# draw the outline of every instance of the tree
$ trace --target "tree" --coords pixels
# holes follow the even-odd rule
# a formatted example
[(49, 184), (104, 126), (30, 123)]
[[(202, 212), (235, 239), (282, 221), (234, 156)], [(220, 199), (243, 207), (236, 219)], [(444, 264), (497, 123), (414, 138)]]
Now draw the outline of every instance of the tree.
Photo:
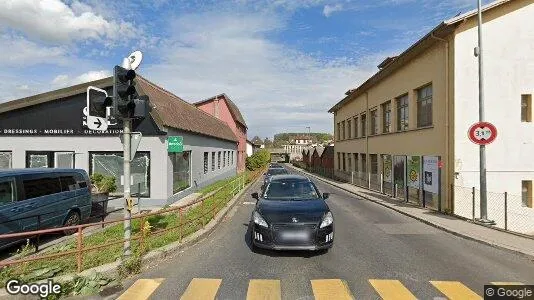
[(273, 143), (269, 138), (265, 138), (264, 141), (265, 148), (269, 148), (272, 147)]
[(259, 145), (259, 144), (263, 144), (263, 143), (262, 139), (258, 136), (254, 136), (253, 140), (252, 138), (252, 143)]

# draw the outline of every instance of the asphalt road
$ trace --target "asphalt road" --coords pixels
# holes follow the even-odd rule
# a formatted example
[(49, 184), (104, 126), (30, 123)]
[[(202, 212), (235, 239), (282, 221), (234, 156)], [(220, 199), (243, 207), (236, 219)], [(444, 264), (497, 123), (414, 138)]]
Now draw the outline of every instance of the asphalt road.
[[(327, 292), (327, 299), (338, 299), (342, 294), (336, 294), (342, 286), (337, 286), (337, 290), (327, 285), (336, 285), (337, 281), (319, 281), (312, 285), (312, 280), (325, 279), (338, 279), (344, 282), (351, 294), (358, 299), (380, 299), (379, 291), (400, 297), (402, 291), (410, 293), (419, 299), (445, 298), (444, 290), (451, 296), (453, 292), (460, 293), (460, 299), (465, 299), (464, 286), (479, 295), (483, 295), (483, 285), (492, 282), (518, 282), (534, 284), (534, 262), (524, 257), (451, 235), (388, 209), (316, 180), (317, 185), (321, 192), (328, 192), (332, 195), (327, 201), (334, 215), (336, 227), (334, 247), (328, 252), (317, 254), (305, 252), (280, 252), (262, 251), (255, 253), (251, 251), (247, 234), (249, 220), (255, 201), (250, 195), (260, 187), (258, 182), (242, 197), (223, 223), (208, 237), (124, 283), (125, 289), (136, 283), (138, 290), (151, 294), (150, 299), (178, 299), (185, 293), (198, 299), (207, 297), (212, 290), (217, 299), (246, 299), (248, 290), (253, 286), (251, 279), (274, 279), (274, 290), (267, 290), (271, 296), (276, 295), (276, 290), (280, 290), (282, 299), (318, 299), (320, 292)], [(399, 280), (394, 282), (378, 282), (376, 286), (369, 281), (374, 279)], [(456, 281), (451, 285), (443, 282), (438, 288), (429, 281)], [(219, 280), (204, 281), (193, 278)], [(280, 288), (275, 287), (279, 281)]]

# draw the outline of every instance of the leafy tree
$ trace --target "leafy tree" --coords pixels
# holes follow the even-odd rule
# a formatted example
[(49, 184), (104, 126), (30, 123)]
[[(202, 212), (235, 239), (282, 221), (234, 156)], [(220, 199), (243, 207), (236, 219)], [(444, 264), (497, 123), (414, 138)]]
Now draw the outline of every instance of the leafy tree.
[(271, 159), (271, 155), (270, 152), (264, 149), (261, 149), (255, 153), (251, 156), (246, 158), (246, 165), (247, 169), (252, 171), (264, 167), (269, 163)]

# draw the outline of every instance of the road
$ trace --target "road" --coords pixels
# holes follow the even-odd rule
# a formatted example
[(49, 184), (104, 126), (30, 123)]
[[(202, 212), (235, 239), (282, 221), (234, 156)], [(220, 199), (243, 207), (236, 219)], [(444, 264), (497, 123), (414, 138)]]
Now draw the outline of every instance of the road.
[(216, 295), (216, 299), (248, 299), (264, 299), (252, 297), (265, 293), (274, 298), (281, 292), (282, 299), (321, 299), (321, 293), (327, 293), (326, 299), (339, 299), (348, 294), (358, 299), (379, 299), (394, 295), (394, 299), (410, 299), (413, 295), (419, 299), (444, 299), (445, 295), (452, 299), (466, 299), (471, 292), (483, 296), (483, 286), (492, 282), (518, 282), (534, 284), (534, 262), (526, 258), (472, 241), (462, 239), (316, 180), (316, 184), (321, 191), (331, 193), (328, 203), (334, 215), (336, 227), (334, 247), (328, 253), (289, 252), (251, 251), (247, 235), (248, 223), (255, 201), (249, 194), (259, 189), (259, 183), (254, 184), (214, 232), (205, 239), (125, 282), (126, 291), (121, 291), (125, 298), (135, 292), (139, 300), (152, 293), (150, 299), (209, 299)]

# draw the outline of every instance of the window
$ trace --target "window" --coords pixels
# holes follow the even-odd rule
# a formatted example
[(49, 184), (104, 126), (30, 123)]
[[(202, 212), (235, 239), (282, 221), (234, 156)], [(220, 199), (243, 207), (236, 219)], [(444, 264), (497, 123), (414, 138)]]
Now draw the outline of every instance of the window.
[(533, 208), (533, 192), (532, 181), (530, 180), (528, 181), (522, 181), (522, 202), (523, 206), (531, 208)]
[(349, 153), (347, 154), (348, 166), (348, 171), (352, 171), (352, 161), (351, 154)]
[(365, 173), (367, 172), (367, 167), (366, 162), (367, 162), (366, 158), (366, 154), (361, 154), (361, 160), (362, 172)]
[(358, 118), (356, 117), (353, 118), (354, 122), (353, 121), (354, 125), (354, 133), (353, 137), (356, 138), (358, 137)]
[(14, 180), (12, 179), (3, 178), (0, 182), (0, 206), (4, 204), (7, 204), (16, 201), (16, 196)]
[(63, 192), (68, 191), (75, 191), (75, 190), (80, 188), (73, 176), (62, 176), (58, 179), (60, 180), (61, 189)]
[(26, 168), (74, 168), (74, 152), (61, 152), (39, 151), (26, 151)]
[(338, 141), (341, 140), (341, 123), (337, 123), (337, 139)]
[(360, 136), (365, 137), (366, 135), (366, 115), (364, 114), (362, 114), (360, 118), (361, 120), (361, 125), (362, 135)]
[(346, 139), (345, 130), (345, 121), (342, 121), (342, 139), (344, 140)]
[(417, 90), (418, 99), (417, 100), (417, 126), (420, 127), (428, 126), (432, 125), (432, 86), (431, 84)]
[(532, 95), (530, 94), (528, 95), (521, 95), (521, 121), (524, 122), (532, 122)]
[(358, 161), (358, 153), (353, 153), (354, 163), (354, 168), (356, 172), (359, 170), (358, 163), (359, 159)]
[(226, 158), (227, 154), (226, 156), (226, 151), (223, 151), (223, 168), (227, 167), (226, 166)]
[(371, 111), (371, 134), (374, 135), (378, 134), (379, 130), (378, 114), (378, 110), (374, 109), (376, 110)]
[(190, 187), (191, 185), (191, 174), (190, 170), (191, 162), (191, 151), (185, 151), (181, 153), (169, 153), (169, 157), (170, 157), (173, 168), (173, 194), (175, 194)]
[(343, 167), (343, 171), (346, 171), (346, 153), (343, 153), (342, 156), (342, 160), (343, 158), (342, 163)]
[(337, 154), (338, 162), (337, 167), (338, 165), (338, 170), (341, 169), (341, 153), (338, 152)]
[(390, 132), (391, 122), (391, 101), (389, 101), (383, 104), (382, 105), (382, 119), (383, 129), (383, 133), (386, 133)]
[(208, 163), (209, 157), (208, 152), (204, 152), (204, 174), (207, 174), (208, 172), (208, 167), (209, 161)]
[[(124, 189), (123, 188), (123, 152), (89, 152), (89, 174), (93, 174), (98, 173), (103, 175), (115, 177), (115, 179), (117, 186), (116, 194), (122, 194)], [(131, 194), (140, 193), (142, 197), (150, 197), (150, 152), (144, 152), (138, 151), (130, 164), (132, 181), (131, 182)], [(181, 155), (181, 153), (176, 154)]]
[(218, 157), (217, 168), (220, 169), (221, 169), (221, 151), (218, 151)]
[(7, 169), (12, 168), (12, 152), (10, 151), (0, 151), (0, 169)]
[(371, 166), (371, 174), (378, 174), (378, 155), (376, 154), (370, 154)]
[(42, 176), (44, 177), (24, 179), (23, 182), (23, 186), (26, 199), (30, 199), (48, 195), (59, 193), (62, 191), (59, 178), (56, 176)]
[(409, 109), (408, 98), (408, 94), (406, 94), (396, 99), (397, 105), (397, 130), (400, 131), (404, 131), (408, 129), (409, 121)]
[(347, 120), (347, 124), (348, 138), (351, 139), (352, 137), (352, 131), (351, 124), (351, 120), (349, 120), (351, 119)]
[(215, 152), (210, 153), (212, 154), (211, 166), (211, 170), (214, 171), (215, 169), (215, 160), (216, 162), (215, 155), (216, 155)]

